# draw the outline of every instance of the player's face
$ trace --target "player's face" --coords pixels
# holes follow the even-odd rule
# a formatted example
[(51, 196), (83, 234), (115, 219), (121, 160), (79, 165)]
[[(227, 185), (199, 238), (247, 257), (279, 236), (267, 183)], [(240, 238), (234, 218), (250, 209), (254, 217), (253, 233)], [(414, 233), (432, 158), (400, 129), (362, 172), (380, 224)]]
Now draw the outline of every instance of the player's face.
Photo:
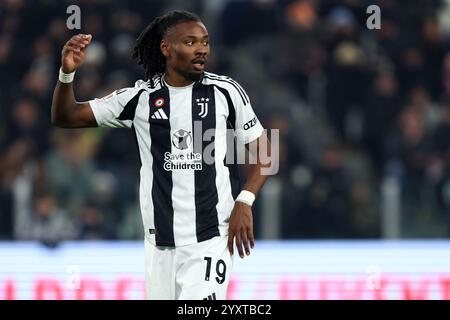
[(162, 43), (161, 48), (163, 53), (166, 57), (166, 68), (170, 68), (177, 73), (187, 79), (197, 81), (202, 75), (210, 51), (209, 44), (209, 37), (205, 26), (200, 22), (189, 21), (180, 23), (170, 29)]

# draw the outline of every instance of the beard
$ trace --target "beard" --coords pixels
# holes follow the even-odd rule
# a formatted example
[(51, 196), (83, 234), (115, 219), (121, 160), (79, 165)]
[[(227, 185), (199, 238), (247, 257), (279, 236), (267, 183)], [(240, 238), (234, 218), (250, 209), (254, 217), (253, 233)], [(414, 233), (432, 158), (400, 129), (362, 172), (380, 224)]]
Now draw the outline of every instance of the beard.
[(181, 70), (178, 69), (178, 70), (175, 69), (176, 72), (180, 74), (185, 78), (189, 80), (194, 81), (194, 82), (200, 80), (203, 75), (203, 71), (201, 72), (197, 72)]
[(187, 73), (183, 75), (186, 79), (188, 79), (192, 81), (196, 81), (200, 80), (203, 74), (203, 71), (199, 73), (191, 72), (187, 72)]

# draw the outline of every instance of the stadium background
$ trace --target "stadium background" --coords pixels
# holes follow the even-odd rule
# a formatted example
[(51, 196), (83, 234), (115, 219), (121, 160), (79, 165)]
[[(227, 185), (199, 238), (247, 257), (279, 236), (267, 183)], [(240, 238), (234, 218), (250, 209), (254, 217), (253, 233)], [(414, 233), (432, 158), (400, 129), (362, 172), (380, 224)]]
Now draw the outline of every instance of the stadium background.
[[(443, 257), (449, 254), (450, 206), (450, 1), (279, 0), (147, 1), (45, 1), (5, 0), (0, 3), (0, 211), (0, 298), (82, 298), (86, 296), (55, 295), (72, 273), (67, 268), (81, 271), (94, 293), (99, 283), (111, 283), (126, 272), (140, 279), (143, 274), (139, 256), (128, 260), (139, 265), (111, 268), (127, 250), (141, 254), (142, 226), (137, 200), (139, 159), (132, 131), (124, 129), (57, 129), (50, 124), (50, 105), (59, 67), (61, 48), (71, 35), (80, 32), (66, 28), (67, 7), (74, 3), (81, 8), (81, 32), (93, 34), (85, 65), (75, 75), (75, 91), (78, 101), (104, 96), (117, 88), (130, 86), (144, 74), (130, 56), (136, 36), (156, 16), (170, 9), (186, 9), (196, 12), (205, 23), (211, 36), (212, 55), (208, 64), (208, 71), (229, 75), (239, 81), (248, 92), (255, 110), (266, 129), (280, 129), (280, 171), (269, 179), (254, 207), (255, 233), (258, 240), (254, 258), (237, 262), (235, 283), (247, 283), (245, 294), (232, 294), (234, 298), (300, 299), (305, 298), (450, 298), (449, 265)], [(389, 280), (400, 285), (390, 288), (390, 295), (338, 295), (360, 285), (376, 292)], [(381, 30), (368, 30), (366, 8), (372, 4), (381, 7)], [(106, 259), (66, 262), (62, 257), (83, 248)], [(251, 276), (256, 267), (262, 273), (265, 267), (275, 279), (265, 281)], [(281, 252), (278, 265), (263, 263), (277, 251)], [(329, 263), (342, 266), (339, 272), (320, 268)], [(331, 287), (335, 295), (319, 295), (323, 287)], [(49, 295), (39, 295), (42, 280)], [(33, 262), (43, 258), (41, 267), (33, 270)], [(363, 259), (360, 254), (372, 249), (377, 251)], [(345, 262), (339, 260), (340, 249), (347, 258)], [(50, 273), (49, 264), (61, 266)], [(368, 283), (375, 278), (376, 286), (370, 289)], [(421, 254), (430, 253), (425, 264)], [(404, 283), (412, 289), (404, 294)], [(112, 298), (131, 298), (127, 296), (106, 296)], [(425, 286), (431, 294), (423, 294)], [(325, 274), (328, 280), (318, 279)]]

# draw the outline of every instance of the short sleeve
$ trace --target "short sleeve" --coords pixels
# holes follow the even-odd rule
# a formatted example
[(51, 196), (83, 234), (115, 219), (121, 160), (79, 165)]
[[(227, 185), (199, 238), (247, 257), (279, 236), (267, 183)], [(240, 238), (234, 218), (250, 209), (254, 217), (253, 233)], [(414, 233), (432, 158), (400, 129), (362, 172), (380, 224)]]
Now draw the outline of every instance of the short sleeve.
[(255, 140), (260, 137), (264, 130), (264, 129), (254, 111), (248, 96), (242, 87), (235, 82), (236, 86), (235, 87), (233, 100), (235, 108), (236, 114), (236, 125), (235, 129), (238, 140), (244, 144), (247, 144)]
[(130, 128), (132, 125), (136, 108), (138, 103), (140, 94), (145, 90), (136, 86), (137, 87), (124, 88), (117, 90), (102, 98), (96, 98), (89, 101), (89, 103), (95, 118), (98, 126), (118, 128), (123, 127)]

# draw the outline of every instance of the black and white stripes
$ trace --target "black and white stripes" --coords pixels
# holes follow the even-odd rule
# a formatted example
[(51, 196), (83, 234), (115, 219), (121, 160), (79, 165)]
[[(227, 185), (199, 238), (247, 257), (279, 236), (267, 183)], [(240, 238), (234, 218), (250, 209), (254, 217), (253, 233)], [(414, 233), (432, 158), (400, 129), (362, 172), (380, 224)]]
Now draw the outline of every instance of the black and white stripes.
[[(218, 197), (216, 185), (216, 170), (215, 163), (210, 164), (206, 163), (203, 158), (203, 169), (200, 171), (195, 171), (195, 196), (196, 218), (196, 232), (197, 240), (200, 242), (220, 235), (218, 227), (218, 216), (216, 207), (218, 202)], [(214, 133), (209, 141), (201, 140), (202, 145), (198, 147), (198, 151), (200, 151), (205, 158), (206, 145), (212, 146), (213, 157), (215, 157), (215, 142), (216, 118), (215, 93), (214, 86), (208, 86), (201, 83), (196, 83), (193, 88), (192, 93), (192, 128), (195, 122), (201, 123), (202, 130), (201, 137), (206, 138), (205, 132), (209, 130)], [(200, 115), (205, 113), (198, 110), (198, 106), (202, 98), (208, 105), (206, 117)], [(194, 146), (194, 152), (197, 150)]]
[(241, 98), (244, 105), (246, 105), (251, 102), (250, 101), (247, 95), (240, 85), (235, 81), (229, 77), (215, 75), (211, 73), (205, 72), (204, 78), (230, 84), (234, 87), (239, 94)]
[[(137, 81), (135, 87), (118, 90), (113, 94), (103, 98), (90, 101), (93, 112), (99, 125), (134, 128), (138, 143), (141, 161), (140, 190), (140, 207), (147, 239), (159, 246), (180, 246), (204, 241), (216, 236), (227, 234), (229, 217), (234, 205), (234, 199), (241, 190), (237, 162), (229, 164), (225, 160), (227, 152), (232, 147), (236, 156), (235, 145), (227, 137), (231, 131), (236, 133), (236, 137), (244, 141), (255, 139), (263, 130), (259, 123), (248, 130), (243, 129), (245, 124), (255, 118), (248, 96), (239, 84), (231, 78), (207, 73), (200, 80), (187, 87), (177, 88), (169, 86), (161, 75), (154, 76), (153, 81)], [(199, 124), (201, 128), (195, 132)]]
[[(171, 171), (164, 170), (163, 163), (164, 154), (171, 151), (171, 129), (169, 121), (163, 121), (150, 117), (148, 121), (150, 124), (151, 152), (153, 160), (152, 166), (153, 176), (151, 191), (151, 197), (153, 204), (154, 210), (155, 240), (157, 245), (164, 246), (175, 246), (173, 224), (174, 214), (171, 197), (173, 184)], [(166, 115), (170, 118), (170, 101), (169, 90), (165, 87), (154, 92), (150, 93), (149, 100), (149, 106), (153, 107), (158, 99), (164, 99), (165, 105), (156, 110), (164, 110)]]

